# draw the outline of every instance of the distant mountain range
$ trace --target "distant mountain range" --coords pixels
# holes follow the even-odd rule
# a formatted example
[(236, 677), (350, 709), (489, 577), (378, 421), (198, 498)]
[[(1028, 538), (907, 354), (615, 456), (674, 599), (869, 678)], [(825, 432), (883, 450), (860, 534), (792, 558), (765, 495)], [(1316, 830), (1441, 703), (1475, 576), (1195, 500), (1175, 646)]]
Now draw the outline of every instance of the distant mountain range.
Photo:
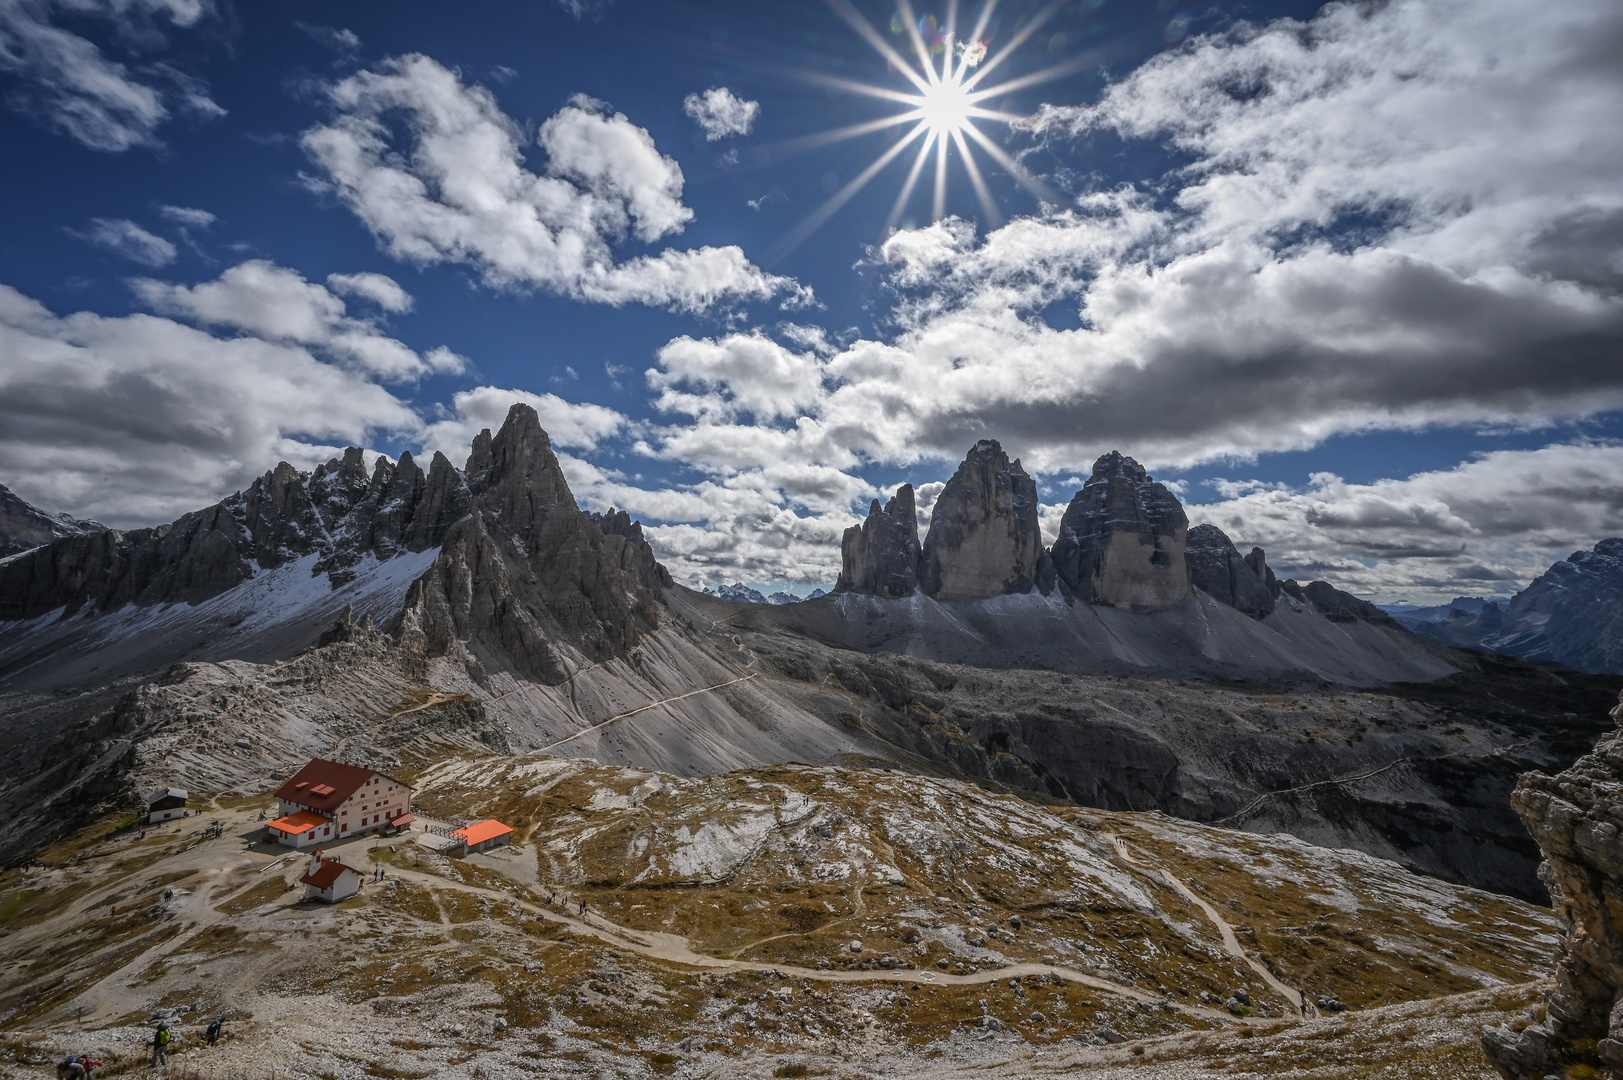
[(1535, 660), (1553, 661), (1590, 673), (1623, 674), (1623, 538), (1602, 539), (1591, 551), (1579, 551), (1552, 567), (1506, 603), (1463, 596), (1439, 608), (1387, 609), (1399, 623), (1442, 643)]
[(62, 538), (105, 529), (104, 525), (96, 521), (76, 519), (66, 514), (52, 514), (24, 500), (4, 485), (0, 483), (0, 559)]
[(740, 582), (729, 585), (723, 585), (715, 590), (705, 589), (704, 593), (718, 596), (724, 599), (747, 603), (781, 605), (819, 599), (828, 594), (820, 587), (803, 597), (782, 590), (767, 595)]

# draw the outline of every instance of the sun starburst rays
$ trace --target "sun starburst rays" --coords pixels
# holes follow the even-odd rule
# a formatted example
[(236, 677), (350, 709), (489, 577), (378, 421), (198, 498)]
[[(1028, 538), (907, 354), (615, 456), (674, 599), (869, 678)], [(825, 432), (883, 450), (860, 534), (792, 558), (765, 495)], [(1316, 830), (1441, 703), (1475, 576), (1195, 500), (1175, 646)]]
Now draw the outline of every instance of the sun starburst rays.
[(806, 73), (807, 78), (833, 88), (906, 106), (905, 112), (795, 140), (802, 147), (826, 145), (895, 126), (911, 125), (870, 165), (835, 193), (778, 244), (770, 258), (780, 258), (805, 240), (916, 141), (919, 147), (883, 226), (887, 233), (898, 225), (932, 162), (931, 205), (933, 221), (946, 216), (950, 159), (959, 159), (988, 227), (997, 227), (1004, 219), (973, 151), (977, 148), (1042, 202), (1055, 202), (1055, 196), (977, 125), (976, 121), (1008, 124), (1022, 117), (981, 104), (991, 98), (1074, 72), (1074, 61), (987, 86), (986, 77), (1063, 7), (1063, 0), (1051, 0), (992, 53), (986, 35), (1000, 0), (984, 0), (968, 37), (958, 38), (959, 0), (947, 0), (944, 23), (918, 18), (911, 0), (897, 0), (892, 33), (905, 33), (906, 42), (894, 45), (848, 0), (828, 0), (829, 6), (905, 80), (911, 89), (897, 89), (819, 73)]

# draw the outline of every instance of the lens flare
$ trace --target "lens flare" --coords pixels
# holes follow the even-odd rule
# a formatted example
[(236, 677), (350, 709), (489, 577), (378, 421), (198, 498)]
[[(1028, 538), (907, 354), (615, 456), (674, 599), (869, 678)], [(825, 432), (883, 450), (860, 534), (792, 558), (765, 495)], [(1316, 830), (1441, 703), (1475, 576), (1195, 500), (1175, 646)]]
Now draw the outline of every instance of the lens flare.
[(1023, 118), (981, 105), (987, 99), (1077, 72), (1099, 61), (1089, 54), (993, 85), (987, 78), (1064, 7), (1077, 0), (1051, 0), (1028, 18), (992, 53), (987, 31), (1000, 0), (984, 0), (971, 32), (960, 38), (957, 23), (958, 0), (949, 0), (945, 20), (915, 13), (911, 0), (897, 0), (896, 11), (887, 28), (893, 37), (905, 39), (892, 44), (849, 0), (827, 0), (832, 8), (910, 85), (904, 89), (873, 85), (822, 73), (805, 73), (806, 78), (839, 89), (897, 103), (905, 109), (897, 114), (795, 141), (808, 149), (902, 125), (910, 125), (879, 158), (841, 188), (775, 246), (767, 261), (780, 258), (804, 241), (915, 141), (916, 155), (887, 220), (887, 233), (902, 218), (928, 167), (932, 167), (933, 221), (946, 215), (949, 163), (956, 156), (979, 202), (986, 227), (996, 227), (1004, 221), (975, 158), (976, 148), (1042, 202), (1056, 204), (1062, 201), (981, 130), (976, 121), (1006, 124)]

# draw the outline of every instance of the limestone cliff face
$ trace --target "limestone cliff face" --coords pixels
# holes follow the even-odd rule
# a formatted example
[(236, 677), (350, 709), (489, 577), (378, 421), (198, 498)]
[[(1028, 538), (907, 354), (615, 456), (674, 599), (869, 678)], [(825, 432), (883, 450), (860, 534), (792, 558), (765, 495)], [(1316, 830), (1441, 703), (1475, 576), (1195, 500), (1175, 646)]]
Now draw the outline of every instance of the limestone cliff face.
[[(1539, 875), (1549, 887), (1565, 932), (1556, 954), (1555, 986), (1547, 994), (1543, 1021), (1518, 1032), (1504, 1026), (1485, 1030), (1482, 1044), (1492, 1064), (1509, 1080), (1576, 1074), (1569, 1067), (1602, 1065), (1623, 1071), (1623, 888), (1623, 736), (1623, 731), (1613, 731), (1600, 740), (1592, 752), (1555, 777), (1532, 772), (1522, 776), (1511, 802), (1546, 858)], [(1611, 712), (1612, 719), (1623, 723), (1622, 704)]]
[(835, 591), (854, 592), (896, 599), (917, 592), (922, 552), (918, 534), (914, 488), (904, 483), (882, 509), (878, 499), (872, 501), (868, 518), (860, 525), (846, 529), (842, 539), (842, 568)]
[(465, 471), (472, 510), (449, 527), (437, 562), (410, 589), (398, 627), (402, 642), (431, 656), (460, 656), (477, 679), (491, 669), (506, 669), (554, 686), (567, 680), (580, 666), (626, 656), (659, 625), (660, 595), (671, 579), (657, 562), (639, 527), (620, 511), (596, 516), (580, 511), (533, 408), (515, 404), (498, 434), (480, 433)]
[(129, 604), (200, 603), (247, 581), (259, 570), (271, 570), (304, 556), (320, 556), (313, 568), (339, 586), (353, 577), (353, 568), (369, 556), (383, 561), (402, 551), (425, 551), (442, 543), (452, 522), (468, 513), (469, 494), (458, 473), (438, 454), (426, 476), (408, 454), (395, 465), (380, 457), (368, 474), (360, 448), (352, 448), (308, 474), (282, 463), (230, 498), (160, 527), (127, 531), (103, 529), (70, 536), (30, 550), (0, 567), (0, 619), (28, 619), (59, 609), (109, 611)]
[(1075, 497), (1062, 520), (1052, 555), (1055, 571), (1076, 598), (1088, 603), (1161, 609), (1183, 603), (1193, 596), (1186, 556), (1188, 520), (1177, 498), (1161, 484), (1155, 482), (1136, 461), (1113, 451), (1097, 460), (1091, 477)]
[(1219, 601), (1257, 618), (1264, 617), (1274, 611), (1277, 586), (1271, 590), (1272, 573), (1267, 567), (1263, 549), (1254, 546), (1250, 555), (1242, 558), (1228, 536), (1215, 526), (1204, 524), (1188, 530), (1186, 556), (1192, 585)]
[(941, 600), (969, 600), (1030, 591), (1036, 586), (1048, 591), (1052, 586), (1052, 571), (1042, 544), (1038, 517), (1039, 505), (1035, 482), (1023, 469), (1018, 460), (1011, 462), (997, 441), (986, 439), (976, 444), (940, 494), (933, 509), (930, 529), (922, 546), (920, 585), (925, 594)]

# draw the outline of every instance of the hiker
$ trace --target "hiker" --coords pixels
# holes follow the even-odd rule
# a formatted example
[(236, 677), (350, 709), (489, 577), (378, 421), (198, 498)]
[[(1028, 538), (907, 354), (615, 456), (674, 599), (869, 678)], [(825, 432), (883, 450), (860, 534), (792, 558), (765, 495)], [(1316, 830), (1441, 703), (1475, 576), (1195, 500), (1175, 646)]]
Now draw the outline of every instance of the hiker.
[(172, 1040), (172, 1034), (167, 1023), (160, 1023), (155, 1031), (153, 1039), (153, 1055), (151, 1067), (156, 1067), (161, 1064), (167, 1064), (167, 1047)]
[(94, 1069), (99, 1067), (103, 1064), (102, 1060), (81, 1056), (77, 1056), (68, 1058), (57, 1066), (57, 1077), (61, 1080), (91, 1080)]
[(207, 1045), (212, 1046), (216, 1045), (220, 1036), (223, 1025), (223, 1019), (216, 1019), (207, 1030)]
[(588, 904), (586, 900), (582, 899), (579, 903), (579, 912), (581, 917), (585, 917), (588, 909)]

